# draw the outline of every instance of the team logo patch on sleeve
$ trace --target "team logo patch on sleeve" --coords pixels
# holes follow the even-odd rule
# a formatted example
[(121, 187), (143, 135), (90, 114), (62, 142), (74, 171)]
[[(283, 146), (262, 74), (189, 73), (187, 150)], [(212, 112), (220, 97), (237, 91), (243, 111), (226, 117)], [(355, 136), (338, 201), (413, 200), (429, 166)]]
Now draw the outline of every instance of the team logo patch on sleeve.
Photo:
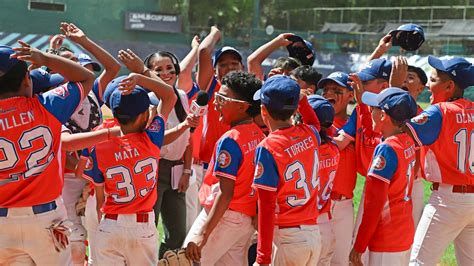
[(383, 170), (386, 166), (386, 160), (382, 155), (378, 155), (374, 160), (372, 166), (373, 169), (378, 171)]
[(232, 158), (229, 152), (225, 150), (222, 150), (219, 154), (217, 160), (218, 164), (220, 168), (224, 168), (228, 167), (231, 163)]
[(83, 170), (87, 171), (91, 170), (93, 167), (93, 163), (91, 158), (89, 157), (87, 157), (86, 160), (85, 169)]
[(258, 179), (262, 176), (264, 171), (264, 167), (262, 163), (260, 162), (258, 162), (257, 166), (256, 166), (254, 175), (254, 179)]
[(158, 132), (160, 131), (161, 127), (161, 126), (158, 120), (154, 120), (149, 126), (148, 129), (149, 131)]
[(52, 93), (58, 96), (63, 99), (64, 99), (70, 95), (69, 91), (66, 86), (67, 85), (63, 85), (61, 86), (56, 88), (52, 90)]
[(416, 124), (421, 125), (425, 124), (428, 120), (428, 115), (424, 113), (421, 114), (412, 118), (411, 121)]

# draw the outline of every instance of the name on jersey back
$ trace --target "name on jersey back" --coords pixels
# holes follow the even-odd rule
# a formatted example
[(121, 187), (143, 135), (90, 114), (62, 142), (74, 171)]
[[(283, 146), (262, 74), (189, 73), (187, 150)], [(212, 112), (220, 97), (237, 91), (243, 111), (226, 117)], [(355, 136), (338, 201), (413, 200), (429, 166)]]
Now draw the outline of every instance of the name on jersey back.
[(298, 154), (303, 152), (315, 146), (311, 135), (303, 140), (296, 143), (285, 149), (285, 151), (290, 157), (291, 158), (297, 155)]
[(458, 124), (469, 123), (473, 123), (474, 121), (474, 113), (457, 113), (456, 116), (456, 121)]
[(127, 148), (119, 151), (114, 154), (115, 156), (115, 160), (118, 161), (124, 160), (132, 158), (139, 157), (140, 155), (140, 154), (137, 148)]
[(35, 120), (34, 116), (33, 111), (26, 111), (28, 112), (16, 113), (12, 113), (12, 115), (4, 118), (0, 118), (0, 126), (4, 131), (18, 127), (29, 124)]

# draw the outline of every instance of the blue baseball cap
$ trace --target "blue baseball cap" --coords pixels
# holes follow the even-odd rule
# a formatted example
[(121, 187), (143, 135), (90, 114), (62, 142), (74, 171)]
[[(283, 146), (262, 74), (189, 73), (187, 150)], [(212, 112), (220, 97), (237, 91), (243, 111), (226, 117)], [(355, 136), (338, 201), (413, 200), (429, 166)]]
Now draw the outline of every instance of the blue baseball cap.
[(399, 122), (403, 122), (414, 117), (417, 113), (417, 106), (416, 102), (411, 95), (407, 92), (399, 88), (394, 87), (390, 87), (381, 91), (379, 94), (368, 92), (364, 92), (362, 95), (362, 102), (367, 105), (380, 108), (386, 113), (393, 119)]
[(374, 59), (367, 63), (363, 69), (357, 73), (358, 76), (363, 82), (368, 81), (375, 79), (380, 78), (384, 79), (388, 81), (390, 77), (392, 66), (392, 65), (391, 61), (386, 59), (378, 58), (379, 59)]
[(424, 31), (422, 27), (416, 24), (405, 24), (388, 33), (392, 36), (392, 46), (399, 46), (404, 49), (408, 51), (414, 51), (421, 47), (425, 40)]
[(343, 87), (347, 88), (348, 90), (353, 91), (353, 87), (348, 84), (349, 80), (349, 76), (347, 73), (341, 72), (334, 72), (329, 75), (329, 76), (325, 78), (320, 80), (317, 85), (318, 88), (323, 88), (328, 82), (332, 81)]
[(264, 83), (261, 89), (256, 92), (253, 97), (254, 101), (261, 100), (262, 104), (269, 108), (273, 110), (296, 110), (298, 106), (300, 94), (300, 87), (297, 82), (288, 76), (282, 75), (276, 75), (267, 79)]
[(242, 61), (242, 56), (240, 52), (236, 49), (233, 47), (229, 46), (225, 46), (215, 51), (212, 58), (213, 66), (215, 68), (217, 64), (218, 61), (223, 54), (228, 53), (235, 54), (233, 55), (237, 56), (240, 62)]
[(132, 92), (131, 94), (125, 95), (119, 90), (117, 89), (113, 91), (110, 97), (110, 107), (115, 118), (131, 119), (135, 117), (148, 110), (150, 104), (150, 100), (146, 91), (142, 87), (137, 86)]
[(92, 58), (88, 55), (84, 53), (82, 53), (78, 55), (77, 58), (79, 62), (82, 66), (87, 66), (85, 65), (91, 64), (93, 68), (93, 70), (97, 72), (100, 71), (101, 71), (101, 66), (96, 62), (92, 60)]
[(33, 92), (34, 94), (38, 94), (44, 92), (46, 92), (49, 88), (56, 87), (63, 83), (65, 80), (63, 76), (59, 74), (52, 74), (48, 73), (45, 69), (39, 68), (31, 71), (30, 72), (30, 76), (32, 80), (33, 86)]
[(308, 65), (312, 66), (315, 60), (315, 56), (316, 56), (314, 51), (313, 46), (310, 41), (304, 40), (302, 37), (295, 35), (288, 37), (288, 40), (292, 41), (292, 43), (286, 47), (289, 53), (289, 56), (298, 59), (301, 63), (303, 65)]
[(158, 106), (160, 102), (160, 100), (159, 100), (154, 92), (149, 92), (148, 95), (150, 100), (150, 104), (154, 106)]
[(10, 58), (11, 55), (15, 53), (11, 47), (9, 46), (2, 46), (4, 45), (0, 46), (0, 77), (4, 76), (9, 70), (19, 62), (20, 61), (14, 58)]
[(122, 75), (124, 76), (120, 76), (114, 79), (107, 84), (106, 88), (103, 93), (102, 98), (102, 100), (107, 107), (111, 108), (110, 102), (110, 98), (113, 92), (118, 89), (119, 86), (118, 85), (123, 79), (127, 77), (126, 75)]
[(327, 128), (331, 126), (334, 120), (335, 112), (334, 108), (330, 102), (323, 97), (319, 95), (311, 95), (308, 97), (308, 101), (312, 108), (316, 114), (319, 120), (321, 125)]
[(470, 62), (463, 58), (458, 57), (454, 57), (450, 59), (440, 59), (436, 57), (432, 56), (428, 56), (428, 63), (434, 68), (440, 71), (447, 73), (454, 82), (462, 89), (469, 87), (474, 85), (474, 66)]

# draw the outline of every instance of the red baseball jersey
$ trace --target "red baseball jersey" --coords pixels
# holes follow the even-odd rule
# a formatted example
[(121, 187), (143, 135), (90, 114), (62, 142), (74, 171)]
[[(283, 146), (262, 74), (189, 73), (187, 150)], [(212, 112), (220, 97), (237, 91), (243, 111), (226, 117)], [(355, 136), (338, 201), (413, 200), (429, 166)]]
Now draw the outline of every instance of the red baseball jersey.
[[(355, 146), (354, 142), (350, 142), (340, 153), (339, 162), (333, 187), (332, 192), (333, 196), (337, 197), (341, 195), (347, 198), (353, 198), (353, 192), (356, 184), (357, 176), (357, 159), (355, 150)], [(337, 132), (345, 125), (347, 121), (336, 117), (333, 124), (334, 131)]]
[(321, 145), (319, 149), (319, 169), (318, 173), (319, 179), (319, 183), (318, 204), (317, 202), (319, 213), (329, 213), (331, 204), (330, 198), (336, 176), (337, 171), (340, 157), (339, 150), (336, 144), (332, 142)]
[(82, 155), (90, 157), (92, 161), (92, 165), (91, 169), (85, 172), (85, 177), (97, 185), (105, 185), (106, 200), (102, 211), (107, 214), (128, 214), (148, 212), (152, 211), (157, 198), (156, 185), (157, 185), (158, 163), (160, 155), (160, 148), (163, 142), (165, 125), (164, 121), (160, 116), (156, 116), (150, 125), (144, 132), (127, 134), (121, 137), (114, 137), (108, 141), (102, 142), (89, 149), (89, 150)]
[(474, 106), (471, 100), (461, 98), (450, 102), (444, 102), (429, 106), (428, 108), (419, 115), (411, 119), (408, 125), (414, 135), (417, 142), (421, 145), (427, 145), (429, 149), (425, 152), (425, 166), (424, 170), (427, 179), (433, 182), (438, 182), (453, 185), (474, 185), (474, 146), (473, 138), (474, 134)]
[(320, 142), (319, 134), (314, 127), (303, 124), (277, 130), (269, 134), (259, 145), (256, 152), (256, 164), (254, 182), (254, 186), (260, 189), (275, 191), (277, 194), (275, 225), (285, 226), (308, 225), (316, 224), (318, 215), (317, 206), (318, 189), (319, 185), (318, 174), (318, 169), (319, 159), (318, 154)]
[(65, 123), (78, 107), (83, 97), (83, 91), (81, 83), (68, 83), (40, 95), (36, 95), (31, 98), (25, 97), (14, 97), (0, 100), (0, 127), (1, 131), (0, 142), (0, 207), (26, 207), (46, 203), (54, 200), (60, 196), (63, 184), (64, 164), (61, 148), (61, 139), (62, 123)]
[(228, 178), (234, 180), (235, 184), (233, 197), (229, 205), (229, 209), (243, 213), (253, 217), (256, 213), (256, 204), (257, 198), (252, 187), (254, 170), (254, 162), (255, 150), (257, 146), (265, 137), (260, 128), (254, 123), (236, 125), (224, 134), (217, 142), (210, 166), (203, 182), (200, 192), (203, 205), (210, 207), (214, 202), (215, 194), (216, 190), (211, 189), (218, 187), (219, 178)]
[(203, 124), (201, 142), (199, 156), (202, 161), (206, 162), (210, 162), (214, 149), (216, 143), (222, 135), (230, 129), (229, 126), (224, 124), (219, 121), (220, 113), (215, 110), (214, 99), (214, 93), (219, 91), (221, 84), (216, 77), (213, 77), (208, 93), (210, 99), (208, 103), (208, 109), (207, 113), (203, 116)]
[(349, 119), (340, 132), (342, 134), (346, 137), (354, 141), (355, 141), (355, 152), (357, 155), (357, 172), (364, 176), (367, 176), (367, 170), (370, 165), (375, 147), (381, 142), (381, 134), (373, 131), (372, 126), (371, 114), (366, 104), (358, 104)]
[[(411, 195), (414, 177), (416, 154), (415, 145), (413, 139), (405, 133), (402, 133), (388, 138), (376, 147), (371, 165), (368, 171), (368, 176), (378, 179), (389, 184), (388, 193), (382, 212), (373, 216), (378, 218), (375, 231), (365, 228), (365, 224), (371, 221), (365, 220), (369, 215), (370, 209), (364, 211), (364, 216), (361, 223), (358, 234), (363, 234), (369, 232), (373, 232), (368, 245), (370, 251), (379, 252), (399, 252), (409, 250), (412, 244), (415, 230), (412, 212), (412, 204)], [(367, 198), (372, 192), (367, 190), (365, 201), (368, 202), (372, 199)]]

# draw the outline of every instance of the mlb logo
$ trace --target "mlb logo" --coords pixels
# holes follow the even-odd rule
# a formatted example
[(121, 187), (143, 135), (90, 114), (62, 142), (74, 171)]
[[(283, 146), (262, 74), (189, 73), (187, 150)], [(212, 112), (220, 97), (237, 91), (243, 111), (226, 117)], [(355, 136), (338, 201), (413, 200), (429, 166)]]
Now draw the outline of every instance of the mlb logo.
[(62, 99), (63, 99), (67, 98), (70, 94), (68, 89), (66, 85), (62, 85), (62, 86), (56, 88), (52, 90), (52, 93), (58, 96)]

